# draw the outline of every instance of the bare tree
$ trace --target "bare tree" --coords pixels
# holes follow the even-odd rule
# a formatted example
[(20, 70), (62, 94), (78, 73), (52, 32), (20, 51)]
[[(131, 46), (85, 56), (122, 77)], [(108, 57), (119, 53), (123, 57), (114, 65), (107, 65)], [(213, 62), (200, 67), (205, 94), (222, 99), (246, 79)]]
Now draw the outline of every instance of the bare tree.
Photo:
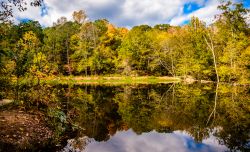
[[(23, 11), (27, 10), (27, 5), (28, 5), (26, 1), (27, 0), (1, 0), (0, 5), (1, 6), (0, 11), (0, 22), (7, 22), (9, 21), (12, 16), (13, 18), (13, 7), (19, 8), (18, 9), (19, 11)], [(41, 6), (43, 2), (43, 0), (34, 0), (29, 3), (30, 6)]]
[(207, 33), (207, 38), (205, 35), (204, 38), (206, 43), (209, 49), (211, 50), (213, 57), (214, 66), (216, 74), (217, 79), (217, 83), (220, 82), (219, 77), (218, 71), (217, 68), (217, 64), (216, 60), (215, 49), (214, 42), (211, 35), (209, 31)]
[(74, 11), (72, 15), (74, 20), (75, 21), (80, 24), (85, 23), (87, 19), (87, 16), (84, 10), (79, 10), (81, 11)]

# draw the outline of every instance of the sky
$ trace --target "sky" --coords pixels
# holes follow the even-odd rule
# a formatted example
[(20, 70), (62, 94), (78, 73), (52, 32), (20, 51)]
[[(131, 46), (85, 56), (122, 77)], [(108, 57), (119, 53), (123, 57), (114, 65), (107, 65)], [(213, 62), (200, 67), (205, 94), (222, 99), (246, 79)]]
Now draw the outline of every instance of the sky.
[[(14, 21), (17, 23), (24, 20), (30, 19), (39, 21), (41, 25), (45, 27), (52, 26), (55, 21), (59, 18), (63, 16), (67, 17), (68, 20), (72, 20), (72, 15), (73, 11), (85, 10), (88, 16), (89, 20), (103, 19), (104, 18), (108, 20), (113, 24), (120, 27), (125, 27), (130, 28), (137, 25), (145, 24), (153, 26), (159, 24), (182, 25), (188, 23), (188, 22), (192, 16), (198, 17), (202, 20), (209, 24), (214, 21), (214, 16), (220, 13), (217, 7), (220, 3), (220, 0), (44, 0), (43, 7), (30, 7), (29, 5), (27, 11), (21, 12), (15, 9), (14, 10)], [(250, 0), (242, 0), (245, 7), (250, 8)], [(232, 0), (235, 1), (241, 1), (239, 0)], [(33, 0), (26, 0), (31, 1)]]

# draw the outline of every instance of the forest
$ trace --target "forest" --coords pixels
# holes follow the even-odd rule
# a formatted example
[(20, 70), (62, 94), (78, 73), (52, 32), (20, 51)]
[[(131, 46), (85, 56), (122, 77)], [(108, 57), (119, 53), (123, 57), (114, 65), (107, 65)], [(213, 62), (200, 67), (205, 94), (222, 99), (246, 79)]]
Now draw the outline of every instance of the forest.
[(0, 25), (0, 71), (1, 79), (18, 78), (41, 78), (65, 76), (81, 76), (85, 77), (94, 76), (159, 76), (179, 77), (183, 78), (190, 77), (196, 80), (204, 80), (222, 82), (235, 82), (244, 84), (249, 83), (250, 69), (250, 43), (249, 10), (240, 3), (232, 3), (229, 1), (217, 7), (221, 10), (221, 14), (216, 15), (213, 23), (208, 25), (197, 17), (193, 17), (188, 24), (180, 26), (172, 26), (168, 24), (159, 24), (152, 27), (148, 25), (139, 25), (129, 29), (122, 27), (117, 27), (105, 19), (100, 19), (92, 21), (88, 19), (87, 14), (84, 10), (74, 11), (72, 15), (73, 21), (68, 20), (65, 16), (60, 18), (50, 27), (42, 27), (38, 21), (29, 20), (21, 22), (18, 25), (3, 21)]
[[(25, 11), (27, 6), (40, 7), (50, 0), (5, 0), (0, 2), (0, 147), (0, 151), (60, 151), (64, 152), (73, 151), (100, 151), (104, 152), (121, 151), (141, 151), (145, 152), (160, 151), (250, 151), (250, 145), (250, 53), (250, 10), (241, 2), (222, 1), (218, 7), (219, 13), (211, 24), (206, 23), (197, 17), (192, 17), (188, 23), (178, 26), (162, 23), (154, 25), (139, 25), (132, 27), (119, 27), (105, 19), (90, 20), (87, 11), (72, 9), (72, 20), (62, 16), (51, 26), (44, 26), (36, 20), (23, 19), (20, 23), (12, 22), (11, 17), (15, 18), (14, 10), (11, 6), (15, 6), (20, 11)], [(62, 0), (54, 0), (60, 3)]]

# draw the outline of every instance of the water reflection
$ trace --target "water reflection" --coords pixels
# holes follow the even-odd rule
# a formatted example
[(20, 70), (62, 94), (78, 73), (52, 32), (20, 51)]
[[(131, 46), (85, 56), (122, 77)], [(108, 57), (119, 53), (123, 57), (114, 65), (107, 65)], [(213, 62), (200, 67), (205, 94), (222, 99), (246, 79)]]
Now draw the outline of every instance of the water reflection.
[[(175, 131), (172, 133), (161, 133), (154, 131), (152, 131), (138, 135), (131, 129), (125, 131), (119, 131), (114, 135), (110, 137), (110, 139), (105, 142), (100, 142), (93, 140), (95, 139), (91, 139), (83, 138), (86, 140), (81, 140), (81, 144), (85, 146), (79, 147), (73, 144), (71, 146), (67, 145), (63, 150), (64, 152), (69, 151), (73, 151), (78, 148), (79, 151), (94, 152), (153, 152), (151, 151), (158, 152), (176, 151), (181, 152), (222, 152), (228, 150), (227, 146), (220, 145), (217, 139), (212, 135), (208, 138), (200, 143), (197, 143), (190, 135), (185, 132), (181, 131)], [(73, 143), (72, 139), (70, 142)], [(88, 141), (88, 144), (85, 142)]]
[[(33, 87), (27, 86), (20, 86), (17, 99), (15, 91), (1, 92), (2, 98), (18, 100), (20, 106), (27, 110), (37, 109), (45, 114), (48, 124), (54, 131), (54, 135), (50, 142), (55, 145), (60, 145), (64, 147), (68, 139), (76, 139), (82, 137), (89, 137), (86, 139), (93, 139), (86, 148), (93, 151), (103, 147), (102, 151), (106, 148), (107, 151), (146, 151), (140, 148), (145, 148), (150, 151), (164, 151), (170, 148), (169, 151), (176, 151), (183, 147), (183, 151), (223, 151), (227, 149), (232, 150), (248, 151), (250, 148), (250, 101), (249, 86), (240, 86), (208, 84), (171, 84), (111, 86), (87, 85), (82, 86), (66, 85), (42, 85)], [(176, 150), (171, 149), (176, 147)]]

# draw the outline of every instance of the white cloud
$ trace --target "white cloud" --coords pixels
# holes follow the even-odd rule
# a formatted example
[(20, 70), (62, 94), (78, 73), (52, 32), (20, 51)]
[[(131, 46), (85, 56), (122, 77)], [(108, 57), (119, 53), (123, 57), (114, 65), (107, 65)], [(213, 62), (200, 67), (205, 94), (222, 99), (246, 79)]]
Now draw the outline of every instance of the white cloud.
[(205, 4), (205, 6), (191, 13), (187, 14), (182, 14), (173, 18), (170, 22), (171, 25), (179, 25), (185, 22), (186, 21), (190, 20), (193, 16), (197, 17), (201, 20), (204, 21), (209, 24), (213, 22), (214, 18), (215, 15), (219, 13), (219, 9), (218, 11), (217, 6), (219, 5), (219, 1), (217, 0), (210, 0), (212, 1), (207, 1)]
[(126, 0), (123, 5), (122, 7), (122, 11), (119, 18), (114, 22), (118, 22), (118, 24), (123, 25), (128, 24), (126, 25), (132, 26), (142, 24), (146, 24), (153, 25), (161, 23), (168, 23), (169, 20), (177, 15), (182, 14), (183, 12), (183, 6), (187, 3), (191, 3), (193, 2), (198, 4), (199, 5), (203, 5), (205, 2), (205, 0), (176, 0), (172, 1), (154, 0), (143, 0), (139, 1), (131, 0)]
[[(90, 19), (106, 18), (111, 22), (119, 26), (125, 26), (129, 27), (141, 24), (146, 24), (153, 25), (163, 23), (170, 23), (173, 25), (179, 25), (190, 18), (192, 16), (196, 16), (200, 18), (205, 21), (211, 22), (215, 13), (217, 13), (218, 0), (207, 1), (205, 0), (175, 0), (171, 1), (167, 0), (44, 0), (45, 5), (47, 6), (48, 10), (46, 15), (41, 16), (41, 9), (37, 7), (28, 7), (28, 10), (24, 12), (15, 11), (14, 15), (16, 19), (24, 18), (28, 18), (34, 20), (38, 20), (42, 25), (47, 26), (51, 26), (56, 20), (62, 16), (64, 16), (71, 20), (73, 11), (82, 9), (86, 11)], [(203, 7), (189, 14), (184, 14), (183, 10), (185, 4), (189, 4), (191, 3), (195, 3)]]
[[(213, 22), (215, 18), (215, 15), (219, 14), (220, 12), (217, 7), (220, 5), (220, 1), (218, 0), (209, 0), (205, 2), (204, 7), (201, 8), (188, 14), (184, 14), (178, 15), (171, 19), (170, 24), (173, 25), (180, 25), (191, 19), (191, 17), (197, 17), (208, 24), (214, 23)], [(234, 2), (241, 2), (241, 0), (231, 0)]]

